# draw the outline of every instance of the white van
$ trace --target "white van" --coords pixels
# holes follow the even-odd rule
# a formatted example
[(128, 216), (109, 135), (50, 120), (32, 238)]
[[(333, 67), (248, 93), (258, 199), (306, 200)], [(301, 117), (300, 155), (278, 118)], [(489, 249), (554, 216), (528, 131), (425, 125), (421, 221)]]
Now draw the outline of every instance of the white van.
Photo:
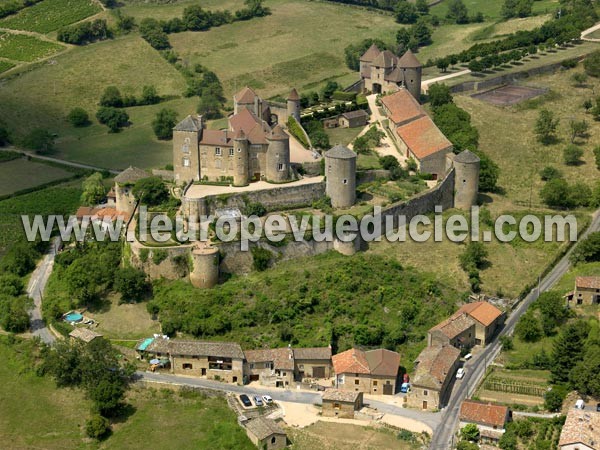
[(583, 399), (580, 399), (576, 401), (575, 408), (583, 410), (585, 407), (585, 403)]
[(459, 368), (456, 374), (456, 378), (458, 379), (462, 379), (464, 376), (465, 372), (464, 368)]

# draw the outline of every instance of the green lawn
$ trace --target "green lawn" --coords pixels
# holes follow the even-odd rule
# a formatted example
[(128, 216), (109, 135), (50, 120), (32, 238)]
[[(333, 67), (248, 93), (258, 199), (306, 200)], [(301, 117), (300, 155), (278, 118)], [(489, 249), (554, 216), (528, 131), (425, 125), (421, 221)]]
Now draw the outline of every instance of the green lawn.
[(363, 129), (363, 127), (351, 128), (344, 128), (338, 127), (324, 130), (329, 137), (330, 144), (333, 146), (339, 144), (343, 145), (347, 145), (352, 142)]
[(32, 36), (8, 33), (0, 33), (0, 57), (18, 61), (23, 61), (27, 62), (51, 55), (65, 48), (61, 45), (39, 39)]
[(8, 194), (60, 179), (71, 177), (73, 173), (60, 168), (41, 163), (33, 162), (26, 159), (15, 159), (15, 160), (4, 162), (0, 162), (0, 196)]
[(28, 7), (13, 15), (0, 20), (0, 28), (8, 28), (18, 30), (34, 31), (45, 34), (98, 13), (102, 10), (98, 2), (91, 0), (45, 0), (32, 6)]

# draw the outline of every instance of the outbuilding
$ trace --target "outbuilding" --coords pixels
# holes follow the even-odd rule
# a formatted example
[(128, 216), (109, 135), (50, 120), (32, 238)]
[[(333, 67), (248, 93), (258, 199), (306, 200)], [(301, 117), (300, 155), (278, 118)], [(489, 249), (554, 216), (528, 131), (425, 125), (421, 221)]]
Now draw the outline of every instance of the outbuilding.
[(247, 436), (259, 449), (273, 450), (284, 449), (287, 445), (287, 436), (285, 432), (274, 420), (263, 417), (258, 417), (249, 421), (245, 424)]
[(343, 391), (336, 389), (328, 389), (323, 393), (322, 406), (322, 413), (323, 417), (329, 417), (348, 418), (353, 419), (355, 412), (360, 410), (363, 405), (363, 392)]

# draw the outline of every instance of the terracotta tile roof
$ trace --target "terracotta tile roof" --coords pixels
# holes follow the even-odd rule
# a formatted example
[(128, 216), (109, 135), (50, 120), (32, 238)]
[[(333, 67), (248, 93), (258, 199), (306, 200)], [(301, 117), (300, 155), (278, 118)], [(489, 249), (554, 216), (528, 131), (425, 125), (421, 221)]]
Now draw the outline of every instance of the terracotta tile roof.
[(381, 52), (378, 47), (374, 44), (373, 43), (366, 52), (360, 57), (360, 61), (368, 62), (372, 62)]
[(285, 435), (285, 432), (274, 420), (263, 417), (257, 417), (247, 422), (245, 425), (248, 431), (249, 431), (260, 440), (266, 439), (267, 438), (274, 434), (281, 434)]
[(226, 357), (240, 359), (244, 359), (244, 354), (240, 346), (236, 343), (212, 341), (193, 341), (173, 340), (157, 338), (145, 349), (149, 353), (170, 353), (174, 355), (195, 356), (203, 356)]
[(332, 352), (331, 347), (318, 347), (316, 348), (293, 348), (294, 358), (300, 360), (325, 360), (330, 361), (332, 357)]
[(503, 428), (508, 414), (508, 407), (504, 406), (470, 400), (464, 400), (461, 406), (459, 418), (460, 421), (474, 423), (492, 427)]
[(101, 208), (89, 207), (82, 206), (77, 209), (76, 214), (76, 218), (80, 221), (85, 217), (89, 217), (92, 221), (96, 220), (107, 221), (114, 221), (118, 219), (116, 218), (122, 217), (124, 222), (126, 222), (130, 219), (130, 214), (122, 211), (117, 211), (116, 208), (108, 207)]
[(580, 276), (576, 278), (576, 288), (593, 289), (600, 289), (600, 277), (590, 276)]
[(97, 333), (87, 328), (79, 327), (69, 333), (69, 336), (80, 340), (84, 342), (88, 343), (97, 338), (102, 337), (102, 334)]
[(240, 91), (234, 95), (234, 100), (238, 103), (245, 104), (249, 104), (254, 103), (255, 99), (258, 95), (249, 87), (245, 87)]
[(395, 67), (398, 61), (398, 57), (388, 50), (386, 50), (378, 54), (377, 57), (372, 61), (372, 65), (376, 67), (386, 68), (390, 68)]
[(452, 376), (451, 370), (460, 356), (460, 351), (456, 348), (452, 346), (445, 346), (441, 347), (427, 347), (421, 352), (416, 361), (417, 365), (412, 384), (435, 389), (440, 389), (448, 376)]
[(292, 349), (285, 347), (286, 348), (268, 349), (247, 350), (244, 352), (246, 361), (250, 363), (263, 362), (273, 362), (274, 369), (294, 370), (294, 355)]
[(424, 116), (397, 128), (397, 133), (411, 151), (419, 160), (444, 150), (449, 150), (453, 147), (451, 143), (428, 116)]
[(459, 312), (446, 319), (433, 327), (429, 330), (430, 332), (435, 331), (439, 331), (443, 334), (450, 339), (452, 339), (475, 325), (474, 320), (466, 314), (459, 311)]
[(461, 307), (457, 313), (463, 312), (467, 314), (472, 318), (476, 320), (485, 326), (489, 326), (504, 313), (499, 309), (490, 303), (483, 301), (479, 302), (467, 303)]
[(203, 130), (201, 139), (198, 144), (203, 145), (217, 146), (232, 147), (233, 145), (232, 138), (234, 137), (234, 133), (223, 130), (210, 130), (206, 129), (208, 130)]
[(266, 138), (267, 134), (271, 132), (271, 130), (268, 124), (260, 119), (252, 112), (246, 109), (242, 109), (239, 113), (234, 115), (229, 118), (229, 123), (230, 129), (236, 132), (241, 129), (246, 135), (251, 144), (267, 144)]
[(332, 356), (333, 367), (336, 374), (349, 373), (370, 374), (369, 364), (368, 363), (364, 351), (353, 348), (343, 352)]
[(600, 413), (593, 411), (589, 411), (572, 408), (569, 409), (565, 423), (562, 429), (559, 441), (559, 447), (579, 443), (596, 450), (600, 449)]
[(413, 96), (405, 89), (403, 88), (390, 95), (384, 96), (380, 99), (382, 103), (388, 111), (388, 118), (397, 125), (400, 125), (416, 119), (425, 115), (425, 112), (421, 106)]
[(402, 68), (417, 68), (422, 67), (422, 65), (411, 50), (409, 48), (404, 54), (398, 61), (397, 65)]
[(375, 349), (377, 350), (366, 351), (365, 356), (369, 366), (370, 372), (372, 375), (391, 376), (395, 377), (398, 373), (400, 361), (400, 356), (398, 353), (385, 349)]
[(325, 401), (344, 402), (351, 403), (355, 403), (358, 398), (362, 395), (360, 392), (348, 391), (343, 391), (336, 389), (326, 389), (321, 400)]

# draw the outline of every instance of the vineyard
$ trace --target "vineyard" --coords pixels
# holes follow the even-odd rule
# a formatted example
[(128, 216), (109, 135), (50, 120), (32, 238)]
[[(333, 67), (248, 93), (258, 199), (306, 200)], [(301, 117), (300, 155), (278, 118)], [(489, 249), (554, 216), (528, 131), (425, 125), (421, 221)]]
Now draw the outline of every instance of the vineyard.
[(4, 61), (0, 60), (0, 73), (4, 72), (10, 69), (15, 66), (13, 64), (6, 61)]
[[(51, 55), (63, 49), (63, 46), (55, 43), (44, 41), (28, 35), (20, 35), (5, 33), (0, 33), (0, 56), (12, 60), (29, 62), (47, 56)], [(13, 65), (11, 65), (3, 69), (2, 66), (3, 62), (0, 60), (0, 72), (7, 70)]]
[(21, 30), (33, 31), (45, 34), (70, 24), (80, 21), (101, 11), (100, 5), (92, 0), (44, 0), (39, 3), (24, 9), (19, 12), (0, 21), (0, 27)]
[(532, 381), (520, 380), (500, 377), (492, 375), (486, 379), (483, 386), (487, 390), (508, 393), (534, 396), (543, 397), (547, 389), (545, 386), (540, 386), (539, 383)]

